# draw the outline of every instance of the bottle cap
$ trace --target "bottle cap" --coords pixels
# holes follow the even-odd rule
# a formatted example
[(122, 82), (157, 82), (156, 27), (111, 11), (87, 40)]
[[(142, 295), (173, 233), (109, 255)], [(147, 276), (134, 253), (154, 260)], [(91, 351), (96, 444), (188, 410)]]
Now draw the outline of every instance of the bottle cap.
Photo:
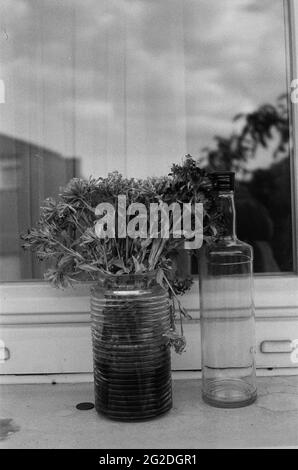
[(234, 191), (235, 183), (235, 173), (231, 171), (217, 171), (210, 174), (210, 175), (213, 185), (213, 189), (217, 191)]

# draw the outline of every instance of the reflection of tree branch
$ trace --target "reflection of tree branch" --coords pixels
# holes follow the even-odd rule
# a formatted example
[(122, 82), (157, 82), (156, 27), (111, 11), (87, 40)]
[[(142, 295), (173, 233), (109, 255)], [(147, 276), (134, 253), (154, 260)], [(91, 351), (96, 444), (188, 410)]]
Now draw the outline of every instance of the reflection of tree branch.
[(274, 159), (278, 158), (280, 152), (285, 152), (286, 146), (289, 142), (289, 125), (287, 99), (287, 95), (280, 95), (275, 105), (269, 104), (265, 104), (259, 107), (256, 111), (249, 113), (238, 113), (233, 120), (235, 122), (242, 120), (244, 121), (240, 134), (232, 133), (229, 137), (215, 136), (214, 139), (216, 143), (215, 149), (205, 148), (203, 150), (210, 169), (222, 169), (246, 172), (245, 163), (250, 159), (254, 158), (259, 145), (267, 149), (269, 141), (273, 137), (272, 133), (273, 129), (277, 130), (279, 137), (279, 142), (277, 147), (274, 151)]
[[(250, 178), (240, 182), (238, 188), (238, 234), (254, 246), (256, 254), (254, 264), (255, 272), (264, 272), (268, 267), (268, 257), (266, 267), (258, 243), (267, 243), (272, 251), (272, 256), (281, 271), (292, 271), (292, 260), (291, 200), (290, 157), (289, 159), (291, 145), (290, 136), (287, 95), (285, 94), (278, 97), (274, 105), (264, 104), (254, 111), (246, 114), (240, 113), (235, 116), (233, 121), (241, 125), (241, 130), (237, 135), (234, 131), (229, 137), (215, 136), (215, 148), (207, 148), (203, 150), (209, 171), (220, 170), (231, 170), (243, 175), (249, 174)], [(272, 151), (272, 161), (268, 168), (256, 168), (250, 171), (246, 168), (246, 163), (256, 157), (257, 152), (261, 147)], [(288, 158), (279, 158), (283, 156)]]

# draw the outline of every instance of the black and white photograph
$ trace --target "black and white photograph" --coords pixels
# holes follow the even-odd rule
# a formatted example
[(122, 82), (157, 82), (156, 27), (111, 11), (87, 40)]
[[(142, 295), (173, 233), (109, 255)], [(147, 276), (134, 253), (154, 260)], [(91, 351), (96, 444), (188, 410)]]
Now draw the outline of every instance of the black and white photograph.
[(0, 450), (88, 450), (93, 461), (82, 460), (89, 469), (91, 465), (134, 469), (149, 465), (203, 465), (204, 451), (218, 449), (265, 450), (298, 450), (298, 0), (0, 0)]

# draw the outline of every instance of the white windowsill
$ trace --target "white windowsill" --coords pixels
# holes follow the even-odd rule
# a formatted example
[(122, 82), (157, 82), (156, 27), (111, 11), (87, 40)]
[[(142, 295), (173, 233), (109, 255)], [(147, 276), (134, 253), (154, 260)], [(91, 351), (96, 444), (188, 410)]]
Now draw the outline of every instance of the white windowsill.
[[(69, 323), (71, 314), (74, 322), (86, 321), (86, 314), (89, 315), (90, 287), (88, 283), (64, 290), (56, 289), (44, 281), (6, 283), (0, 284), (0, 302), (1, 324), (32, 323), (56, 323), (55, 315), (65, 314)], [(256, 317), (275, 317), (298, 317), (298, 276), (294, 274), (284, 276), (254, 276)], [(182, 304), (189, 310), (193, 318), (199, 318), (199, 292), (198, 281), (195, 280), (190, 292), (181, 297)]]
[(0, 389), (1, 403), (0, 417), (13, 419), (15, 426), (19, 426), (19, 431), (13, 433), (0, 442), (0, 448), (83, 448), (106, 449), (118, 448), (122, 449), (147, 448), (190, 449), (213, 448), (265, 448), (298, 447), (298, 377), (258, 377), (258, 399), (256, 403), (246, 408), (228, 410), (213, 408), (203, 403), (200, 390), (201, 384), (198, 379), (173, 381), (173, 390), (174, 408), (167, 414), (151, 421), (132, 423), (114, 422), (96, 414), (95, 410), (79, 411), (75, 408), (76, 404), (85, 401), (93, 401), (93, 385), (89, 383), (63, 384), (53, 385), (44, 384), (36, 385), (2, 385)]

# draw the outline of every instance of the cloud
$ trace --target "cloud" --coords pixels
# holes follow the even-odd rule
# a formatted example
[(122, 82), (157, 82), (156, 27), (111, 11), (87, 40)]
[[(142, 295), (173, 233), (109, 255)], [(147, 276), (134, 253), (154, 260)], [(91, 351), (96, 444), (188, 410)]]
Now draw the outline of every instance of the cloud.
[[(7, 32), (8, 40), (1, 36), (0, 59), (0, 74), (7, 82), (7, 95), (13, 97), (6, 105), (5, 119), (0, 120), (0, 131), (35, 140), (64, 154), (75, 153), (81, 155), (84, 174), (102, 171), (98, 166), (98, 148), (102, 154), (102, 161), (109, 158), (109, 170), (118, 165), (125, 171), (125, 153), (129, 171), (137, 171), (146, 174), (160, 171), (170, 162), (188, 151), (195, 152), (210, 143), (213, 135), (230, 133), (232, 117), (238, 112), (251, 110), (265, 101), (273, 101), (285, 88), (285, 53), (282, 0), (184, 0), (57, 0), (3, 0), (0, 9), (0, 29)], [(45, 122), (40, 131), (34, 122)]]
[(73, 100), (62, 104), (62, 108), (63, 110), (67, 109), (70, 113), (73, 113), (75, 108), (75, 113), (81, 118), (85, 119), (104, 118), (113, 118), (113, 108), (110, 102), (91, 99), (77, 99), (74, 104)]

